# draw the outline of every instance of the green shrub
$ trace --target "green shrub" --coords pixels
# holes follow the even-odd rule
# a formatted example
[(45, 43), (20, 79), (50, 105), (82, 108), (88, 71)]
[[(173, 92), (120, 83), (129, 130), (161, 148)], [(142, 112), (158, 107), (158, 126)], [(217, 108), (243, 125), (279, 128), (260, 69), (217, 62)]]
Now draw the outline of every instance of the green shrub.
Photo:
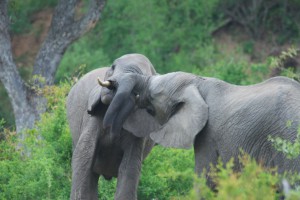
[[(143, 163), (142, 167), (142, 171), (138, 188), (138, 199), (155, 199), (166, 200), (188, 194), (192, 187), (193, 184), (194, 168), (193, 150), (182, 150), (166, 148), (156, 146), (151, 152), (150, 154)], [(100, 177), (99, 186), (99, 198), (102, 200), (108, 200), (113, 199), (116, 187), (116, 178), (111, 181), (107, 181)]]
[(108, 181), (106, 180), (102, 177), (100, 177), (98, 184), (98, 189), (99, 199), (102, 200), (112, 200), (114, 199), (114, 195), (116, 190), (117, 181), (118, 180), (114, 179)]
[(189, 195), (184, 198), (189, 200), (198, 199), (215, 200), (213, 199), (224, 200), (230, 199), (233, 200), (244, 200), (253, 199), (257, 200), (262, 199), (271, 199), (269, 200), (279, 199), (280, 194), (276, 192), (279, 181), (279, 176), (272, 170), (268, 170), (264, 169), (248, 156), (244, 155), (240, 158), (240, 162), (243, 166), (241, 172), (234, 172), (233, 167), (234, 163), (232, 158), (228, 163), (224, 164), (220, 161), (217, 166), (212, 166), (212, 172), (209, 173), (209, 175), (216, 184), (216, 188), (217, 192), (215, 192), (210, 188), (206, 184), (205, 176), (203, 174), (200, 178), (196, 178), (194, 184), (195, 184), (194, 188)]
[(257, 83), (263, 81), (268, 76), (269, 72), (269, 59), (264, 63), (259, 63), (255, 64), (255, 63), (250, 64), (246, 59), (242, 57), (241, 53), (235, 51), (234, 55), (222, 55), (221, 53), (217, 54), (213, 54), (212, 50), (210, 56), (206, 52), (205, 55), (213, 61), (207, 63), (209, 64), (200, 68), (196, 66), (191, 73), (197, 74), (201, 76), (205, 76), (217, 78), (233, 84), (241, 85), (245, 85)]
[[(149, 58), (156, 68), (159, 73), (163, 73), (178, 70), (179, 68), (185, 71), (191, 71), (193, 65), (199, 62), (195, 53), (198, 49), (205, 50), (201, 47), (211, 43), (211, 31), (215, 28), (216, 24), (217, 18), (214, 14), (214, 8), (219, 0), (207, 1), (203, 0), (195, 1), (180, 1), (176, 0), (166, 1), (155, 0), (153, 1), (132, 0), (123, 2), (108, 1), (105, 9), (103, 13), (103, 20), (97, 28), (100, 36), (100, 45), (109, 57), (112, 60), (124, 54), (136, 52), (144, 54)], [(148, 10), (145, 12), (145, 7)]]
[(184, 150), (165, 148), (157, 146), (151, 152), (148, 158), (144, 162), (142, 169), (141, 179), (138, 190), (138, 199), (156, 199), (165, 200), (184, 195), (188, 193), (192, 187), (193, 182), (194, 170), (194, 165), (193, 150)]
[(269, 139), (273, 144), (273, 145), (279, 152), (283, 152), (287, 157), (287, 158), (292, 159), (298, 158), (300, 154), (300, 130), (299, 128), (296, 140), (293, 142), (291, 142), (287, 140), (285, 140), (279, 137), (274, 137), (276, 138), (270, 137)]
[[(70, 170), (71, 156), (71, 140), (68, 125), (66, 121), (65, 106), (65, 99), (66, 93), (70, 88), (70, 84), (64, 84), (60, 87), (56, 86), (47, 88), (45, 93), (49, 98), (49, 110), (42, 117), (41, 121), (37, 123), (37, 128), (26, 131), (26, 139), (22, 146), (17, 148), (19, 141), (17, 141), (15, 133), (7, 131), (5, 140), (1, 141), (0, 145), (1, 149), (0, 166), (1, 175), (0, 176), (0, 199), (68, 199), (70, 191), (71, 169)], [(25, 148), (29, 155), (21, 155)]]
[[(70, 84), (65, 83), (58, 86), (46, 87), (43, 92), (47, 96), (48, 102), (48, 107), (47, 112), (43, 114), (41, 119), (37, 124), (35, 129), (26, 131), (26, 138), (25, 142), (20, 148), (16, 148), (19, 142), (17, 139), (15, 132), (3, 128), (3, 120), (0, 124), (0, 129), (4, 134), (5, 138), (0, 141), (0, 199), (68, 199), (71, 188), (71, 138), (65, 112), (65, 97), (70, 88)], [(174, 196), (180, 196), (188, 193), (192, 187), (193, 177), (193, 169), (194, 163), (192, 150), (186, 151), (182, 150), (166, 149), (159, 147), (155, 147), (149, 157), (144, 161), (138, 195), (140, 199), (149, 199), (153, 198), (164, 199), (169, 199)], [(109, 182), (100, 177), (99, 186), (99, 193), (100, 199), (106, 200), (113, 199), (116, 187), (116, 178)], [(21, 155), (25, 148), (29, 155)]]

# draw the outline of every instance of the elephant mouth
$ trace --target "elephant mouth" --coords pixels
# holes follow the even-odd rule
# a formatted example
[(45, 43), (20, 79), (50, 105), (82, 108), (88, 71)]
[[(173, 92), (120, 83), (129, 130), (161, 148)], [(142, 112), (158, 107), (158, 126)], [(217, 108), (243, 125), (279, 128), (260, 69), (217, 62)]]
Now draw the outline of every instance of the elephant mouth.
[(109, 105), (111, 102), (113, 98), (113, 95), (109, 94), (107, 94), (102, 96), (101, 97), (101, 102), (106, 105)]

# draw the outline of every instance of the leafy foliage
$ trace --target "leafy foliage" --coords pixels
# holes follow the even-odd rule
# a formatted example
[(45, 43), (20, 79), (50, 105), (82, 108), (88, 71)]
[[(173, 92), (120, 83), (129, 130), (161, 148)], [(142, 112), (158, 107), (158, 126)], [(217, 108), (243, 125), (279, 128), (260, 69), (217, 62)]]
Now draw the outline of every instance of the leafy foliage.
[[(280, 60), (272, 59), (259, 63), (251, 63), (244, 57), (244, 53), (251, 54), (254, 50), (252, 39), (242, 45), (242, 50), (238, 50), (232, 54), (226, 54), (218, 50), (211, 34), (222, 23), (223, 17), (227, 17), (225, 9), (250, 3), (256, 0), (247, 1), (233, 0), (191, 1), (169, 0), (165, 1), (155, 0), (151, 1), (133, 0), (126, 1), (108, 1), (100, 23), (93, 31), (72, 45), (67, 51), (63, 58), (56, 76), (58, 82), (66, 77), (70, 77), (77, 73), (78, 69), (83, 73), (99, 67), (106, 66), (121, 55), (135, 52), (142, 53), (149, 57), (159, 73), (174, 71), (186, 71), (205, 76), (212, 76), (236, 84), (247, 84), (259, 82), (267, 77), (271, 66), (280, 66)], [(71, 140), (64, 107), (65, 97), (71, 85), (64, 82), (61, 86), (48, 87), (43, 91), (48, 98), (48, 109), (35, 129), (27, 131), (26, 143), (21, 148), (17, 148), (19, 144), (14, 131), (5, 128), (4, 122), (0, 120), (0, 199), (69, 199), (71, 176)], [(226, 164), (220, 162), (210, 175), (217, 184), (217, 193), (207, 186), (205, 177), (196, 178), (193, 172), (194, 162), (192, 151), (166, 149), (156, 146), (144, 163), (138, 193), (139, 199), (271, 199), (279, 199), (279, 194), (275, 191), (282, 178), (272, 171), (266, 170), (247, 157), (240, 158), (244, 169), (239, 173), (233, 171), (233, 160)], [(276, 39), (280, 42), (299, 39), (299, 1), (273, 1), (285, 6), (272, 7), (265, 21), (250, 22), (244, 25), (248, 27), (250, 33), (258, 36), (266, 31), (271, 31), (280, 36)], [(11, 28), (13, 33), (24, 33), (30, 29), (30, 15), (39, 9), (55, 5), (58, 0), (43, 1), (25, 0), (21, 1), (13, 0), (10, 3)], [(278, 149), (291, 157), (299, 156), (299, 135), (295, 143), (290, 143), (279, 138), (273, 140)], [(99, 182), (99, 195), (101, 200), (113, 199), (117, 180), (107, 181), (101, 178)], [(8, 100), (2, 99), (4, 92), (1, 92), (0, 118), (6, 116)], [(299, 199), (299, 192), (292, 190), (286, 199)], [(26, 148), (31, 153), (27, 156), (21, 156), (22, 148)], [(260, 16), (248, 11), (248, 17), (254, 16), (254, 19)], [(6, 117), (7, 125), (11, 125), (13, 120)], [(285, 56), (294, 55), (293, 51), (288, 51)], [(290, 71), (284, 70), (285, 75), (291, 75)], [(298, 177), (294, 176), (294, 182), (300, 181)], [(272, 1), (260, 1), (268, 5)]]
[(12, 0), (10, 1), (9, 2), (9, 12), (11, 23), (11, 28), (14, 33), (23, 33), (29, 31), (31, 27), (30, 18), (31, 15), (36, 11), (49, 7), (53, 7), (56, 5), (57, 1), (58, 0), (39, 1), (33, 0), (24, 0), (20, 1), (16, 0)]
[[(106, 53), (113, 59), (121, 55), (132, 52), (139, 52), (148, 56), (155, 65), (159, 72), (167, 72), (182, 69), (189, 72), (193, 66), (198, 63), (197, 52), (203, 50), (202, 46), (210, 40), (210, 34), (215, 25), (213, 11), (217, 2), (216, 0), (212, 1), (179, 1), (175, 0), (167, 1), (148, 1), (145, 6), (145, 1), (138, 0), (124, 3), (109, 1), (103, 16), (104, 21), (100, 24), (100, 28), (104, 31), (101, 40), (101, 45)], [(147, 12), (142, 11), (147, 7)]]
[(212, 166), (212, 171), (209, 176), (216, 182), (216, 190), (219, 192), (215, 192), (207, 186), (204, 175), (201, 176), (201, 178), (196, 178), (195, 183), (194, 190), (191, 191), (190, 195), (185, 198), (188, 199), (197, 199), (201, 198), (209, 200), (215, 200), (213, 199), (223, 200), (230, 199), (235, 200), (258, 199), (279, 199), (279, 195), (276, 191), (279, 180), (278, 175), (271, 170), (265, 170), (247, 155), (240, 156), (240, 162), (243, 166), (241, 172), (234, 172), (233, 168), (234, 164), (233, 158), (228, 163), (224, 164), (220, 161), (216, 167)]
[(87, 36), (82, 38), (77, 42), (71, 45), (62, 60), (58, 69), (56, 76), (56, 80), (59, 81), (67, 78), (72, 77), (80, 70), (80, 73), (87, 73), (87, 72), (97, 68), (107, 66), (111, 63), (107, 56), (101, 48), (100, 49), (96, 46), (92, 46), (95, 41)]
[(167, 149), (159, 146), (154, 148), (151, 152), (149, 156), (145, 161), (143, 165), (141, 179), (138, 190), (138, 199), (158, 199), (165, 200), (169, 199), (187, 194), (192, 187), (193, 181), (193, 175), (194, 165), (193, 152), (189, 150)]
[[(64, 83), (60, 86), (46, 87), (42, 92), (47, 96), (48, 102), (48, 107), (47, 111), (42, 117), (41, 121), (37, 123), (37, 128), (26, 131), (26, 137), (25, 144), (19, 147), (15, 132), (3, 128), (3, 119), (0, 124), (1, 135), (5, 136), (0, 142), (0, 199), (69, 199), (71, 179), (71, 138), (65, 111), (65, 98), (67, 93), (70, 89), (70, 83)], [(168, 149), (164, 149), (160, 147), (155, 147), (152, 154), (146, 159), (142, 173), (141, 183), (139, 187), (139, 199), (146, 199), (154, 198), (163, 199), (169, 199), (173, 196), (184, 195), (192, 188), (193, 176), (193, 155), (192, 150), (188, 151)], [(106, 181), (101, 178), (99, 182), (99, 193), (100, 199), (106, 200), (113, 199), (116, 186), (116, 178), (111, 181)], [(30, 153), (27, 155), (22, 155), (23, 149)]]
[(216, 54), (212, 51), (210, 56), (207, 49), (205, 56), (213, 61), (206, 61), (207, 66), (201, 68), (197, 67), (193, 69), (192, 73), (202, 76), (214, 77), (225, 81), (233, 84), (242, 85), (247, 85), (263, 81), (268, 75), (270, 62), (269, 60), (263, 63), (254, 64), (249, 64), (240, 52), (234, 52), (234, 55), (226, 56), (220, 53)]
[(287, 140), (285, 140), (279, 137), (274, 138), (270, 137), (269, 139), (273, 144), (274, 147), (279, 151), (284, 153), (289, 159), (293, 159), (297, 158), (300, 154), (300, 131), (298, 131), (297, 137), (295, 141), (293, 142), (291, 142)]
[[(43, 115), (41, 120), (37, 125), (36, 129), (26, 131), (26, 138), (25, 143), (19, 146), (15, 132), (5, 131), (6, 139), (0, 142), (1, 149), (0, 168), (1, 172), (0, 179), (0, 199), (66, 199), (69, 197), (70, 185), (71, 142), (69, 130), (66, 120), (65, 108), (64, 104), (66, 93), (70, 89), (70, 85), (66, 83), (59, 87), (56, 86), (47, 88), (45, 93), (49, 98), (49, 111)], [(29, 155), (21, 155), (25, 148)]]

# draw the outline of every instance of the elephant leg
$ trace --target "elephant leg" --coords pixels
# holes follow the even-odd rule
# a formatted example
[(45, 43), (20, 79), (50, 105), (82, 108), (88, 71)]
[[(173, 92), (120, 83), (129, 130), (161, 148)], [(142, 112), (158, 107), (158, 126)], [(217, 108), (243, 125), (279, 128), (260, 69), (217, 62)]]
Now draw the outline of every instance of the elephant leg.
[(122, 140), (126, 142), (127, 141), (131, 143), (130, 144), (126, 144), (124, 149), (124, 153), (119, 169), (117, 181), (117, 188), (116, 192), (115, 197), (116, 200), (133, 200), (137, 199), (137, 189), (141, 170), (141, 166), (142, 162), (144, 145), (144, 139), (135, 137), (130, 135), (126, 135), (125, 137), (133, 137), (128, 140), (128, 138)]
[(142, 160), (143, 160), (148, 156), (155, 144), (150, 138), (146, 138), (145, 141), (145, 143), (143, 151), (143, 156)]
[(93, 167), (97, 141), (97, 135), (99, 127), (98, 125), (100, 120), (95, 117), (90, 117), (89, 115), (88, 120), (83, 129), (82, 133), (76, 146), (73, 153), (72, 162), (72, 181), (71, 200), (80, 200), (84, 199), (91, 200), (98, 199), (98, 183), (99, 175), (93, 172)]
[(195, 173), (199, 176), (203, 175), (204, 171), (206, 171), (206, 172), (205, 176), (207, 181), (207, 185), (212, 188), (216, 186), (208, 175), (208, 173), (210, 170), (211, 165), (215, 166), (217, 164), (218, 160), (218, 151), (217, 151), (215, 142), (206, 137), (205, 138), (203, 133), (203, 135), (199, 137), (199, 135), (196, 137), (194, 145), (195, 165)]

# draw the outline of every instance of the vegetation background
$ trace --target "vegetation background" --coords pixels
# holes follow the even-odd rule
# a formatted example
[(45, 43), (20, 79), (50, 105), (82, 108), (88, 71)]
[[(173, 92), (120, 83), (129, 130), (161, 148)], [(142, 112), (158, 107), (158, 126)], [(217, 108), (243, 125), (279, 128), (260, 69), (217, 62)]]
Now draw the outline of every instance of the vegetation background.
[[(94, 29), (71, 46), (64, 56), (57, 73), (55, 86), (45, 88), (43, 92), (48, 97), (48, 109), (35, 129), (27, 131), (26, 147), (31, 153), (30, 157), (20, 156), (21, 149), (16, 150), (17, 139), (14, 130), (14, 121), (11, 107), (4, 89), (0, 84), (0, 156), (0, 199), (69, 199), (71, 176), (70, 166), (71, 158), (71, 139), (65, 113), (65, 98), (72, 84), (83, 74), (93, 69), (110, 65), (115, 59), (126, 53), (142, 53), (150, 59), (159, 74), (177, 70), (219, 78), (234, 84), (249, 84), (256, 83), (275, 75), (285, 75), (299, 80), (297, 73), (299, 66), (298, 48), (300, 40), (300, 0), (252, 0), (248, 1), (236, 0), (153, 0), (149, 1), (139, 0), (128, 0), (126, 1), (108, 1), (100, 21)], [(199, 195), (206, 199), (279, 199), (282, 194), (275, 191), (282, 178), (271, 170), (263, 169), (246, 155), (240, 158), (245, 167), (241, 174), (232, 173), (232, 161), (225, 165), (220, 163), (212, 175), (218, 184), (218, 194), (205, 187), (205, 177), (195, 178), (193, 171), (194, 163), (192, 150), (179, 150), (156, 147), (144, 162), (139, 189), (139, 199), (199, 199)], [(35, 0), (12, 1), (10, 8), (12, 42), (15, 59), (23, 79), (29, 77), (33, 60), (50, 24), (53, 10), (58, 0), (39, 1)], [(272, 140), (278, 149), (294, 156), (299, 156), (300, 148), (299, 141), (291, 144), (277, 138)], [(116, 181), (100, 180), (100, 199), (113, 199)], [(299, 199), (297, 188), (288, 194), (288, 199)], [(285, 176), (291, 183), (297, 180), (297, 176)], [(82, 11), (87, 1), (82, 0)], [(42, 140), (38, 139), (39, 135), (43, 136)]]

